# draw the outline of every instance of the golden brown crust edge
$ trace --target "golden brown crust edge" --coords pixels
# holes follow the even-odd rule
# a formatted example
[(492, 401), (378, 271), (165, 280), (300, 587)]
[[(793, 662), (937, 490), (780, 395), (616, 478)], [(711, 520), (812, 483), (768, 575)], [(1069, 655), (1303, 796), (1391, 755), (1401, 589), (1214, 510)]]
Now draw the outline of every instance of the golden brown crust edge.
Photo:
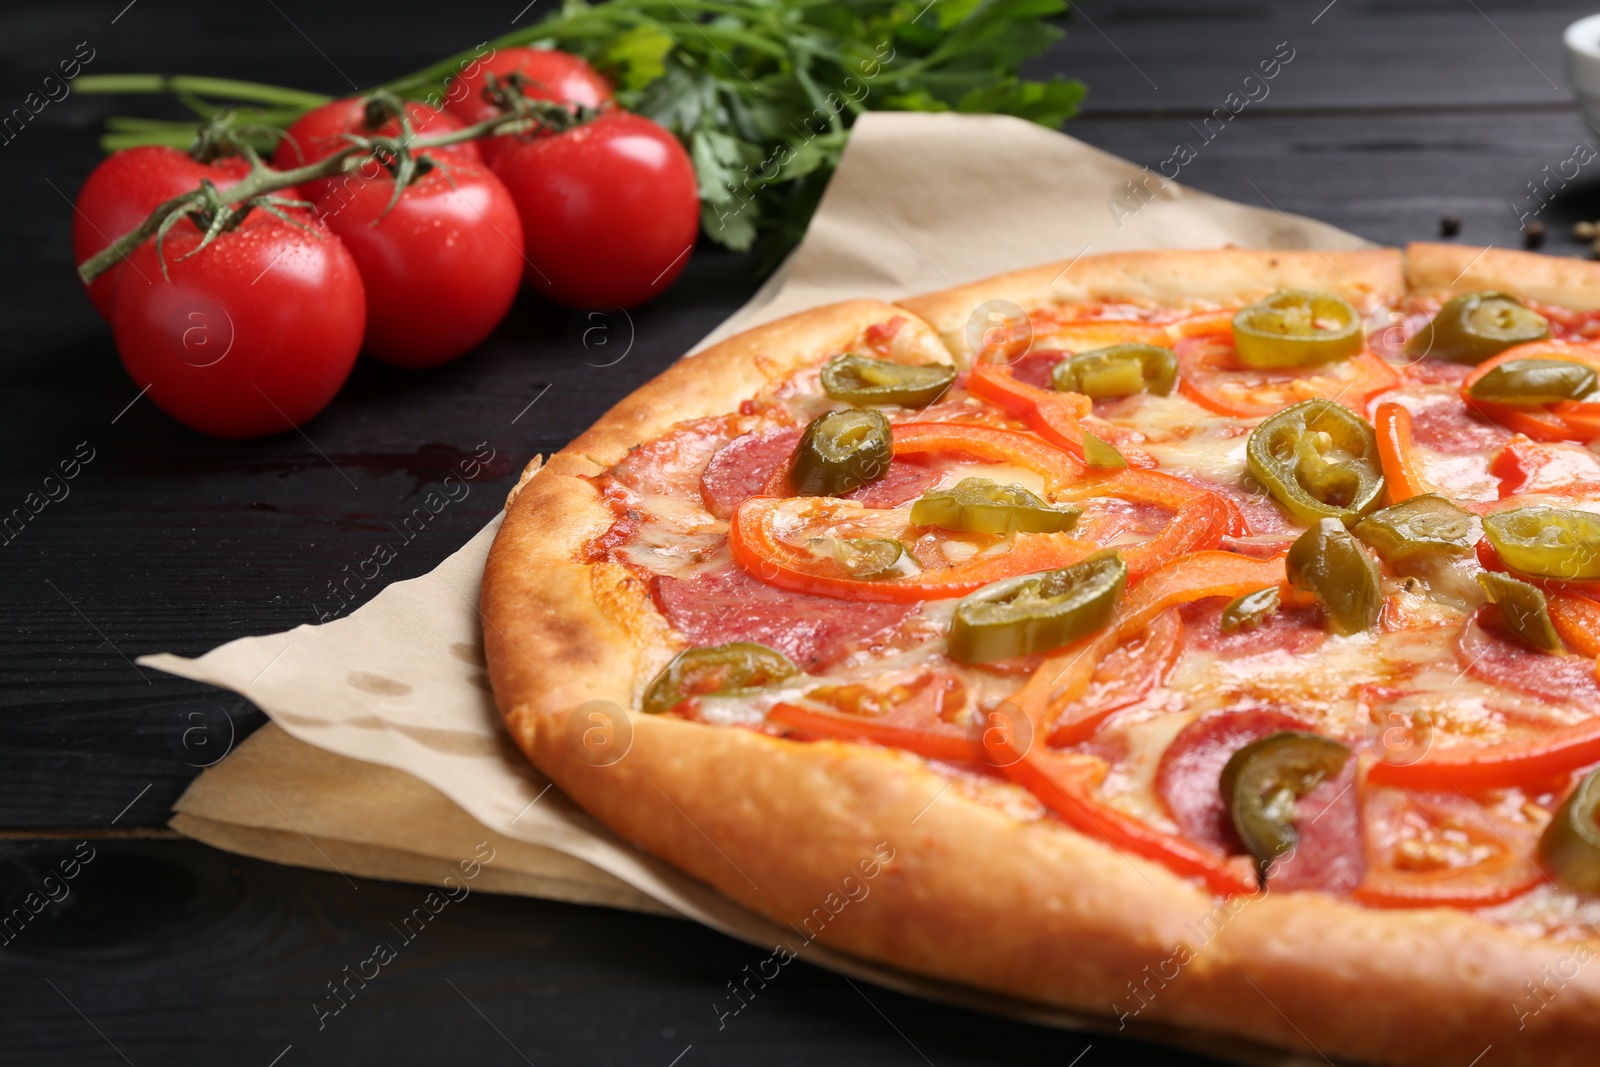
[(1407, 247), (1405, 257), (1407, 281), (1411, 290), (1420, 294), (1450, 295), (1481, 290), (1501, 290), (1533, 301), (1582, 310), (1600, 309), (1600, 263), (1514, 250), (1417, 242)]
[[(662, 636), (641, 584), (618, 569), (572, 563), (577, 548), (612, 518), (582, 479), (683, 418), (730, 411), (769, 377), (782, 374), (894, 309), (864, 301), (817, 310), (738, 337), (681, 362), (619, 405), (521, 487), (491, 552), (484, 585), (485, 641), (497, 699), (514, 739), (541, 769), (606, 826), (777, 923), (800, 924), (794, 946), (812, 929), (828, 945), (892, 965), (1037, 1001), (1216, 1030), (1291, 1047), (1397, 1065), (1471, 1061), (1492, 1044), (1483, 1065), (1588, 1063), (1600, 1016), (1600, 973), (1571, 966), (1575, 953), (1594, 949), (1529, 939), (1452, 911), (1377, 912), (1310, 893), (1244, 903), (1236, 914), (1159, 865), (1127, 857), (1051, 821), (1022, 822), (953, 788), (929, 805), (947, 782), (913, 758), (857, 745), (792, 743), (753, 733), (633, 714), (631, 747), (618, 763), (595, 767), (578, 758), (564, 733), (571, 709), (594, 698), (631, 707), (642, 658)], [(870, 880), (862, 872), (883, 842), (895, 856)], [(1533, 1001), (1525, 981), (1555, 992)]]

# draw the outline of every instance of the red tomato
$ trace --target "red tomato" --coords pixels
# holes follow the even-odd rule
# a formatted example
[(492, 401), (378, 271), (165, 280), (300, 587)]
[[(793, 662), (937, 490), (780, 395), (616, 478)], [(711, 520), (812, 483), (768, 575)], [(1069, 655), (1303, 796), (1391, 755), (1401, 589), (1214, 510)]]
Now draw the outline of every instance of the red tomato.
[[(163, 202), (197, 188), (202, 178), (208, 178), (219, 188), (228, 188), (248, 174), (248, 163), (241, 157), (225, 157), (210, 164), (200, 164), (178, 149), (165, 146), (142, 146), (115, 152), (94, 169), (77, 196), (72, 238), (75, 263), (79, 264), (112, 244), (119, 237), (135, 229)], [(119, 267), (98, 276), (88, 287), (89, 297), (102, 317), (110, 321)], [(294, 194), (293, 188), (280, 195)]]
[[(361, 96), (336, 100), (308, 111), (290, 126), (285, 137), (279, 142), (272, 161), (275, 168), (285, 170), (319, 161), (348, 145), (347, 135), (396, 137), (400, 131), (398, 122), (391, 118), (376, 128), (367, 123), (367, 100)], [(449, 112), (436, 110), (420, 102), (406, 101), (405, 107), (414, 132), (419, 136), (434, 136), (459, 130), (463, 125)], [(476, 142), (466, 142), (427, 150), (426, 154), (446, 156), (473, 163), (483, 162)], [(317, 200), (334, 178), (302, 183), (301, 189), (309, 200)], [(358, 173), (369, 177), (380, 168), (374, 162)]]
[[(518, 46), (505, 49), (471, 65), (446, 88), (446, 107), (464, 125), (471, 125), (496, 116), (501, 110), (484, 97), (484, 91), (489, 73), (502, 81), (512, 73), (521, 73), (529, 81), (523, 90), (526, 97), (596, 108), (615, 99), (611, 87), (582, 57), (559, 51)], [(511, 135), (483, 138), (480, 144), (484, 161), (492, 164), (501, 153), (515, 146), (519, 139)]]
[(527, 245), (527, 281), (534, 289), (565, 305), (627, 307), (640, 303), (665, 289), (684, 267), (699, 228), (699, 201), (693, 163), (679, 142), (666, 129), (641, 116), (614, 111), (564, 133), (523, 143), (497, 158), (493, 168), (507, 186), (520, 212)]
[(202, 238), (201, 229), (190, 220), (181, 221), (167, 233), (162, 250), (168, 277), (164, 279), (155, 241), (147, 241), (131, 254), (118, 287), (112, 321), (117, 348), (131, 377), (163, 409), (188, 426), (215, 436), (242, 438), (278, 433), (308, 421), (330, 401), (350, 372), (360, 346), (365, 317), (365, 298), (355, 261), (337, 238), (307, 215), (296, 212), (297, 226), (260, 209), (249, 212), (238, 226), (190, 257)]
[(364, 352), (387, 362), (406, 367), (430, 367), (460, 356), (480, 343), (504, 317), (513, 302), (523, 270), (523, 233), (516, 207), (502, 183), (487, 169), (468, 163), (454, 162), (432, 167), (404, 191), (393, 209), (384, 214), (393, 197), (394, 179), (386, 171), (374, 179), (356, 179), (327, 190), (318, 202), (318, 215), (345, 244), (360, 271), (366, 296), (367, 317)]

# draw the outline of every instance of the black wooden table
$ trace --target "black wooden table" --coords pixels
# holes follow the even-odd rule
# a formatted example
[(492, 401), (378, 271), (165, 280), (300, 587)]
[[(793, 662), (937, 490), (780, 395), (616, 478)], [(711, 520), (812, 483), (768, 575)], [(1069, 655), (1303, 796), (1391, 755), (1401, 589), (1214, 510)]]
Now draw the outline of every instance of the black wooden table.
[[(61, 460), (93, 453), (68, 494), (0, 537), (0, 916), (8, 915), (63, 862), (86, 857), (64, 895), (0, 942), (0, 1062), (36, 1064), (651, 1063), (773, 1063), (1201, 1063), (1135, 1043), (1021, 1026), (864, 987), (801, 965), (721, 1027), (713, 1006), (757, 951), (685, 922), (478, 893), (446, 911), (337, 1017), (320, 1028), (313, 1004), (419, 901), (419, 888), (284, 868), (210, 850), (164, 830), (170, 805), (203, 764), (265, 719), (233, 696), (134, 666), (137, 655), (162, 650), (194, 655), (233, 638), (315, 621), (314, 599), (466, 454), (488, 441), (501, 459), (399, 555), (390, 578), (425, 573), (489, 520), (525, 456), (556, 449), (735, 310), (755, 288), (752, 260), (702, 247), (670, 294), (632, 314), (636, 342), (624, 361), (598, 370), (567, 313), (526, 296), (482, 351), (436, 372), (409, 375), (363, 362), (333, 406), (298, 433), (242, 444), (205, 439), (173, 423), (138, 395), (71, 273), (69, 200), (97, 159), (96, 129), (114, 103), (77, 96), (50, 105), (0, 149), (0, 515), (22, 504)], [(1599, 162), (1545, 206), (1528, 187), (1595, 138), (1568, 98), (1559, 33), (1586, 5), (1481, 0), (1091, 3), (1069, 24), (1069, 37), (1034, 67), (1083, 77), (1092, 92), (1070, 134), (1154, 168), (1183, 140), (1199, 147), (1180, 180), (1223, 196), (1319, 217), (1383, 243), (1434, 237), (1443, 213), (1461, 217), (1461, 241), (1515, 246), (1524, 220), (1547, 225), (1549, 252), (1586, 253), (1565, 235), (1574, 219), (1600, 216)], [(257, 0), (184, 9), (152, 0), (16, 4), (0, 15), (0, 114), (87, 40), (93, 72), (190, 71), (346, 92), (506, 31), (525, 0), (488, 7), (387, 4), (340, 10), (302, 0)], [(1197, 128), (1264, 58), (1293, 54), (1262, 98), (1205, 144)]]

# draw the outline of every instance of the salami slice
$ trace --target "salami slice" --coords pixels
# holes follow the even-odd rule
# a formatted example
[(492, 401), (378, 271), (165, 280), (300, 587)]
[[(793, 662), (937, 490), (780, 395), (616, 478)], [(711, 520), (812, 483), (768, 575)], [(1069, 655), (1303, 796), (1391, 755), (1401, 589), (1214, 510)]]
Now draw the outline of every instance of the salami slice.
[(870, 508), (891, 508), (916, 500), (939, 480), (940, 473), (920, 464), (903, 460), (893, 461), (882, 478), (844, 494), (844, 498), (856, 501)]
[(826, 668), (856, 650), (883, 646), (920, 605), (875, 603), (809, 595), (772, 587), (731, 565), (725, 569), (701, 572), (685, 577), (660, 576), (654, 583), (655, 601), (669, 623), (694, 646), (710, 646), (736, 641), (753, 641), (781, 651), (809, 672)]
[(1509, 687), (1550, 702), (1572, 704), (1600, 714), (1600, 685), (1596, 682), (1594, 660), (1581, 655), (1555, 655), (1527, 648), (1499, 630), (1492, 622), (1495, 609), (1487, 605), (1473, 614), (1457, 639), (1456, 653), (1465, 672), (1492, 683)]
[(1266, 707), (1205, 715), (1181, 729), (1163, 755), (1157, 771), (1156, 788), (1185, 837), (1225, 853), (1238, 854), (1244, 851), (1220, 792), (1220, 775), (1230, 756), (1241, 747), (1280, 731), (1309, 729), (1306, 723), (1284, 712)]
[(1184, 605), (1182, 609), (1188, 647), (1218, 653), (1228, 660), (1276, 651), (1303, 653), (1321, 645), (1327, 638), (1318, 607), (1285, 606), (1264, 618), (1258, 627), (1224, 632), (1221, 625), (1221, 615), (1228, 601), (1220, 596)]
[[(1230, 855), (1244, 852), (1220, 792), (1220, 774), (1233, 753), (1247, 744), (1283, 730), (1308, 729), (1305, 723), (1276, 709), (1256, 708), (1212, 714), (1198, 719), (1179, 732), (1163, 756), (1157, 772), (1156, 787), (1185, 837)], [(1297, 848), (1273, 865), (1268, 882), (1274, 890), (1319, 890), (1336, 893), (1348, 892), (1364, 880), (1366, 865), (1358, 792), (1356, 786), (1357, 760), (1352, 757), (1338, 776), (1320, 784), (1296, 803)]]
[(1454, 455), (1472, 453), (1499, 448), (1509, 438), (1507, 432), (1470, 411), (1465, 402), (1452, 397), (1419, 408), (1413, 412), (1413, 440), (1418, 445), (1439, 453)]
[(772, 428), (746, 434), (732, 441), (711, 457), (700, 480), (700, 494), (707, 508), (717, 518), (728, 518), (744, 499), (758, 495), (775, 470), (792, 455), (802, 433), (796, 428)]

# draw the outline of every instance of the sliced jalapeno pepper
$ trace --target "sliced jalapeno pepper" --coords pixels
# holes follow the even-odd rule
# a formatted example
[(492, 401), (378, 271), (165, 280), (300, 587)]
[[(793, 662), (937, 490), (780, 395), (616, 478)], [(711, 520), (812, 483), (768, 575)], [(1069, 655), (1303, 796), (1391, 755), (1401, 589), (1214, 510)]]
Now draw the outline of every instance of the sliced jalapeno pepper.
[(891, 404), (908, 407), (923, 407), (933, 402), (949, 388), (957, 375), (954, 367), (937, 364), (907, 365), (850, 353), (831, 359), (821, 370), (821, 383), (828, 396), (856, 405)]
[(1262, 625), (1268, 616), (1278, 611), (1280, 604), (1280, 595), (1278, 587), (1270, 586), (1235, 598), (1226, 605), (1221, 616), (1220, 625), (1223, 632), (1232, 633), (1241, 630), (1253, 630)]
[(1568, 580), (1600, 579), (1600, 515), (1576, 510), (1537, 506), (1509, 510), (1492, 514), (1483, 519), (1484, 533), (1506, 566), (1512, 570), (1531, 575)]
[(1106, 550), (1065, 568), (1000, 580), (969, 595), (957, 604), (948, 635), (949, 655), (960, 663), (981, 663), (1044, 652), (1066, 645), (1107, 626), (1126, 585), (1128, 570), (1115, 550)]
[(1458, 295), (1445, 303), (1431, 321), (1407, 341), (1406, 354), (1417, 357), (1427, 356), (1476, 365), (1512, 346), (1546, 339), (1549, 333), (1548, 320), (1507, 294), (1491, 291)]
[(1242, 747), (1231, 756), (1220, 775), (1221, 792), (1234, 826), (1248, 851), (1257, 861), (1263, 883), (1273, 861), (1290, 852), (1299, 841), (1295, 826), (1296, 802), (1322, 783), (1340, 774), (1352, 754), (1348, 746), (1324, 736), (1298, 731), (1281, 731)]
[(1129, 396), (1144, 392), (1164, 397), (1171, 392), (1177, 376), (1178, 364), (1174, 352), (1169, 348), (1148, 344), (1121, 344), (1077, 354), (1056, 364), (1052, 372), (1052, 382), (1056, 390), (1079, 393), (1097, 399)]
[(1539, 843), (1539, 856), (1543, 865), (1563, 886), (1589, 893), (1600, 893), (1600, 800), (1600, 771), (1593, 771), (1583, 778), (1544, 830)]
[(1376, 552), (1385, 562), (1398, 567), (1427, 562), (1438, 558), (1470, 556), (1478, 539), (1477, 524), (1474, 516), (1436, 494), (1422, 494), (1374, 512), (1351, 528), (1356, 537)]
[(1238, 358), (1247, 365), (1259, 368), (1279, 368), (1317, 364), (1345, 359), (1359, 352), (1363, 344), (1362, 322), (1355, 309), (1343, 299), (1329, 294), (1295, 290), (1281, 291), (1238, 312), (1233, 321), (1233, 335)]
[(798, 667), (787, 657), (772, 648), (753, 642), (735, 642), (717, 646), (688, 649), (678, 654), (655, 678), (645, 692), (642, 704), (643, 712), (654, 714), (668, 712), (689, 697), (700, 695), (742, 695), (768, 687), (798, 673)]
[(818, 417), (808, 425), (796, 447), (789, 481), (797, 494), (811, 496), (837, 496), (881, 478), (887, 472), (893, 453), (892, 432), (887, 417), (880, 411), (869, 409), (850, 409), (830, 412)]
[(838, 538), (831, 540), (832, 555), (842, 570), (853, 578), (868, 580), (895, 576), (916, 571), (915, 563), (901, 542), (892, 539), (876, 538)]
[(1126, 459), (1114, 446), (1085, 430), (1082, 444), (1086, 466), (1094, 468), (1124, 468), (1128, 466)]
[(1337, 519), (1325, 518), (1313, 525), (1293, 543), (1285, 560), (1290, 584), (1312, 593), (1322, 602), (1329, 625), (1338, 634), (1348, 636), (1371, 628), (1377, 621), (1382, 604), (1382, 595), (1377, 569), (1357, 542)]
[(1309, 525), (1324, 517), (1338, 518), (1349, 526), (1377, 505), (1383, 493), (1384, 482), (1376, 435), (1371, 425), (1352, 411), (1327, 399), (1311, 399), (1290, 407), (1264, 420), (1252, 433), (1247, 444), (1248, 469), (1276, 501), (1297, 521)]
[(1473, 399), (1515, 405), (1537, 406), (1567, 400), (1577, 400), (1590, 396), (1597, 388), (1597, 375), (1592, 367), (1573, 361), (1531, 358), (1510, 360), (1491, 368), (1469, 387), (1468, 392)]
[(1003, 486), (987, 478), (967, 477), (952, 488), (929, 491), (913, 505), (910, 516), (911, 525), (1001, 535), (1015, 533), (1053, 533), (1071, 530), (1082, 512), (1077, 507), (1054, 507), (1022, 486), (1014, 483)]
[(1478, 574), (1478, 580), (1491, 602), (1498, 607), (1502, 620), (1520, 641), (1535, 650), (1559, 655), (1565, 649), (1550, 616), (1545, 595), (1540, 589), (1531, 584), (1502, 573), (1486, 571)]

